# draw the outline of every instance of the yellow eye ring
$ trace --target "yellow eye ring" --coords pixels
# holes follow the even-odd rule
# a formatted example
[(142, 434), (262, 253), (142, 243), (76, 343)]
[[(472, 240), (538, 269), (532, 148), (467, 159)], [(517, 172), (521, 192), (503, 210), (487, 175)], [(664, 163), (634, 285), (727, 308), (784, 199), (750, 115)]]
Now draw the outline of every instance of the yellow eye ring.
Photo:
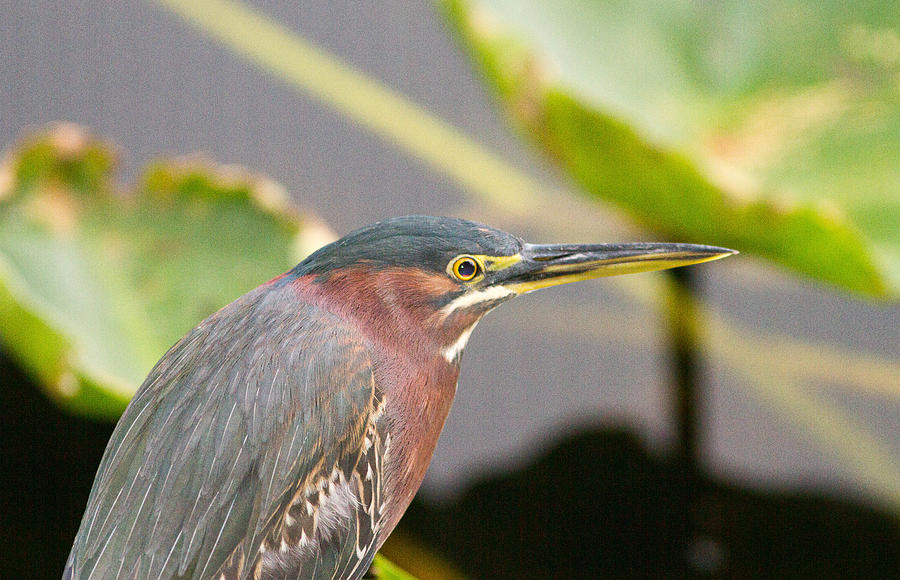
[(457, 258), (455, 260), (450, 268), (453, 275), (458, 279), (465, 282), (470, 281), (476, 277), (480, 271), (480, 266), (477, 260), (473, 257), (464, 255)]

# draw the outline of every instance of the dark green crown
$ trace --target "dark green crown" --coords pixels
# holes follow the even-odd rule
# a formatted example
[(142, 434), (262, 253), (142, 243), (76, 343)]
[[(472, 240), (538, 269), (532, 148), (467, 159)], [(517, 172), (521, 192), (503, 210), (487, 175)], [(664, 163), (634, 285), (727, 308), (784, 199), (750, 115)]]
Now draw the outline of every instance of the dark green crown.
[(430, 271), (443, 272), (452, 258), (460, 254), (489, 255), (498, 256), (515, 254), (521, 250), (524, 242), (510, 234), (482, 224), (457, 218), (422, 216), (404, 216), (384, 220), (359, 229), (336, 241), (319, 249), (299, 264), (293, 271), (294, 275), (323, 274), (357, 264), (364, 264), (374, 268), (397, 267), (415, 267)]

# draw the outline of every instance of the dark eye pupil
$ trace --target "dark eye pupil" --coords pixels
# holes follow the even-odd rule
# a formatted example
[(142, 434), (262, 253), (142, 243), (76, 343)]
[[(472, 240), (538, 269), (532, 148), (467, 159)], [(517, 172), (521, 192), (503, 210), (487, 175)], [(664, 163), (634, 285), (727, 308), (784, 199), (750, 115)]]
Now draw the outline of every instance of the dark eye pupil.
[(469, 278), (475, 275), (476, 271), (476, 264), (471, 260), (464, 260), (459, 263), (457, 267), (457, 271), (460, 277), (465, 278)]

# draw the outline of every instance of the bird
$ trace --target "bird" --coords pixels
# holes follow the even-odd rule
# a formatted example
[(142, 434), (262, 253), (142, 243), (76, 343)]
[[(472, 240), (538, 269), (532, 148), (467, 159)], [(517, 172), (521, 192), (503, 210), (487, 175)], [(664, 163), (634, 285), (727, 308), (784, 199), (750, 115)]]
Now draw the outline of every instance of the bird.
[(513, 297), (546, 287), (604, 276), (664, 269), (714, 260), (737, 253), (726, 248), (681, 243), (530, 244), (513, 235), (476, 222), (446, 217), (409, 216), (386, 219), (355, 231), (311, 254), (294, 268), (265, 283), (209, 316), (171, 347), (149, 373), (120, 418), (102, 458), (63, 576), (64, 580), (137, 579), (360, 579), (405, 511), (422, 482), (456, 391), (462, 354), (473, 329), (485, 314)]

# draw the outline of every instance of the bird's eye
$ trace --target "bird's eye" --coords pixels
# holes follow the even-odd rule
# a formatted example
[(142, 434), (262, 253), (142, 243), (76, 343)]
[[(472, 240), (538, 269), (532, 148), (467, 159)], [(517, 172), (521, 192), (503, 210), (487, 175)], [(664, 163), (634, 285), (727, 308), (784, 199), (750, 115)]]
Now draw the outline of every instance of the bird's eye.
[(454, 276), (462, 281), (470, 281), (478, 275), (479, 267), (477, 262), (474, 258), (467, 256), (463, 256), (456, 259), (453, 263), (451, 269)]

